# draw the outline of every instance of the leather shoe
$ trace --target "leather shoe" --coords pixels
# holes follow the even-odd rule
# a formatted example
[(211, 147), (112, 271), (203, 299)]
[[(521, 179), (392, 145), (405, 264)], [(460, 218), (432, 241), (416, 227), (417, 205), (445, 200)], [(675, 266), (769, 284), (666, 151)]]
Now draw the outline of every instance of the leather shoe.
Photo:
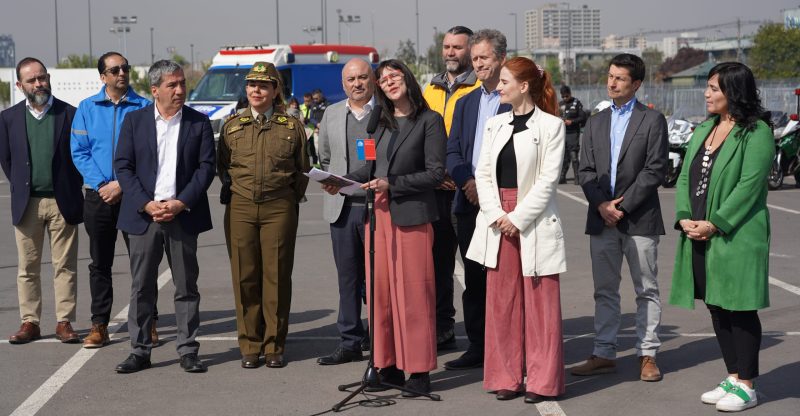
[(151, 367), (151, 362), (149, 357), (145, 357), (134, 354), (130, 354), (126, 360), (116, 366), (115, 371), (118, 373), (134, 373)]
[(269, 353), (271, 354), (266, 354), (265, 358), (266, 366), (270, 368), (283, 368), (286, 364), (283, 354), (277, 353)]
[(437, 350), (451, 350), (457, 348), (454, 330), (453, 328), (449, 328), (449, 329), (441, 331), (437, 331)]
[(154, 348), (160, 346), (160, 340), (159, 335), (157, 329), (157, 320), (153, 320), (151, 323), (151, 337), (152, 347)]
[(496, 399), (502, 401), (510, 400), (515, 398), (519, 396), (521, 394), (519, 391), (515, 391), (511, 390), (501, 389), (496, 392)]
[(647, 356), (639, 356), (640, 370), (640, 378), (642, 381), (655, 382), (662, 380), (662, 375), (656, 363), (655, 357)]
[(317, 360), (318, 364), (323, 365), (336, 365), (350, 362), (359, 361), (363, 359), (363, 355), (360, 350), (356, 351), (347, 350), (340, 346), (333, 352), (333, 353), (327, 356), (321, 357)]
[(83, 348), (91, 349), (94, 348), (100, 348), (110, 343), (110, 339), (108, 333), (107, 324), (97, 323), (93, 323), (89, 334), (84, 338), (83, 343)]
[(616, 372), (616, 367), (615, 360), (611, 360), (591, 355), (584, 364), (573, 367), (570, 371), (571, 375), (582, 376), (588, 376), (602, 374), (612, 373)]
[(193, 373), (202, 373), (207, 371), (207, 370), (203, 363), (199, 359), (196, 353), (188, 353), (180, 356), (180, 365), (182, 369), (186, 372)]
[(483, 352), (476, 352), (471, 349), (469, 349), (457, 359), (449, 361), (444, 364), (444, 368), (447, 370), (464, 370), (468, 369), (479, 368), (483, 366)]
[(81, 340), (77, 333), (73, 329), (69, 321), (62, 321), (57, 324), (55, 331), (55, 335), (57, 339), (63, 343), (80, 343)]
[[(403, 371), (398, 369), (396, 366), (390, 366), (378, 370), (379, 377), (381, 382), (397, 386), (403, 386), (405, 383), (405, 376)], [(369, 386), (365, 387), (364, 391), (369, 392), (382, 392), (390, 389), (391, 387), (381, 384), (377, 386)]]
[(368, 335), (367, 333), (362, 339), (361, 343), (360, 344), (361, 351), (370, 351), (370, 343), (371, 345), (369, 333)]
[[(411, 374), (409, 378), (405, 384), (405, 388), (412, 391), (403, 391), (401, 395), (407, 398), (419, 397), (421, 393), (431, 393), (430, 379), (428, 371), (423, 373), (415, 373)], [(411, 392), (414, 391), (418, 393), (417, 393)]]
[(258, 355), (244, 355), (241, 360), (241, 364), (242, 368), (249, 369), (253, 369), (259, 367), (261, 363)]
[(553, 401), (557, 398), (554, 396), (545, 396), (537, 394), (533, 392), (525, 391), (525, 397), (524, 402), (532, 404), (539, 403), (545, 401)]
[(28, 321), (22, 323), (18, 331), (14, 334), (9, 337), (9, 344), (24, 344), (41, 338), (40, 330), (39, 325)]

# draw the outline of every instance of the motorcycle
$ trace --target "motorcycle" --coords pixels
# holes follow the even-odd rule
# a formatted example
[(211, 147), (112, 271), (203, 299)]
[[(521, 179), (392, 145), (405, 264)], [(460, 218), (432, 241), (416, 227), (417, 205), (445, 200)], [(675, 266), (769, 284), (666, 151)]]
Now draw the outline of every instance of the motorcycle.
[(668, 188), (675, 186), (681, 171), (689, 141), (695, 128), (695, 123), (681, 118), (676, 114), (669, 118), (668, 123), (669, 161), (663, 187)]
[(768, 186), (770, 190), (781, 189), (785, 175), (794, 175), (796, 186), (800, 185), (800, 123), (797, 114), (792, 114), (791, 120), (784, 130), (782, 135), (776, 141), (776, 151), (772, 166), (768, 176)]

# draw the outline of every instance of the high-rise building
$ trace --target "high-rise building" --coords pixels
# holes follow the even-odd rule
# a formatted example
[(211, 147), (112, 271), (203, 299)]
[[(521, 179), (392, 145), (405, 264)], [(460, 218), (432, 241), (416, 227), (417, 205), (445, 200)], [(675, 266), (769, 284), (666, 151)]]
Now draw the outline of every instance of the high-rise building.
[(15, 59), (15, 44), (11, 35), (0, 35), (0, 67), (15, 67), (16, 64)]
[(544, 48), (595, 48), (601, 46), (600, 27), (600, 9), (590, 9), (586, 4), (579, 8), (571, 8), (567, 5), (559, 3), (551, 3), (525, 12), (525, 38), (527, 48), (533, 50)]

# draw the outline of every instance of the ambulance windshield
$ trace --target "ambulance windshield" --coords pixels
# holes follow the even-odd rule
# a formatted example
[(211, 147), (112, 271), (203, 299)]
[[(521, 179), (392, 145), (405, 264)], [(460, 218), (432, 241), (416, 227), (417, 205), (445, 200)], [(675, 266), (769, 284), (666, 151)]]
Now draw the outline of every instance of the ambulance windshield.
[(200, 81), (197, 87), (191, 94), (189, 98), (190, 101), (226, 101), (224, 102), (236, 101), (241, 97), (245, 95), (245, 77), (250, 68), (234, 67), (228, 68), (210, 68)]

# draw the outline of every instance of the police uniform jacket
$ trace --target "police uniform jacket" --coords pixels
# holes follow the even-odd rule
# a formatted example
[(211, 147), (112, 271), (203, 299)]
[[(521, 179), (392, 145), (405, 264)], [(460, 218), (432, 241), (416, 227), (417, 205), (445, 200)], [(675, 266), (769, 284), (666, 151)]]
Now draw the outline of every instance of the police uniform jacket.
[(242, 113), (232, 117), (224, 124), (219, 142), (218, 159), (218, 169), (221, 176), (225, 171), (230, 176), (232, 193), (257, 203), (280, 198), (291, 198), (298, 202), (303, 198), (309, 179), (303, 174), (311, 168), (305, 150), (306, 137), (304, 127), (297, 119), (282, 112), (275, 111), (271, 117), (262, 125), (256, 122), (249, 107)]

